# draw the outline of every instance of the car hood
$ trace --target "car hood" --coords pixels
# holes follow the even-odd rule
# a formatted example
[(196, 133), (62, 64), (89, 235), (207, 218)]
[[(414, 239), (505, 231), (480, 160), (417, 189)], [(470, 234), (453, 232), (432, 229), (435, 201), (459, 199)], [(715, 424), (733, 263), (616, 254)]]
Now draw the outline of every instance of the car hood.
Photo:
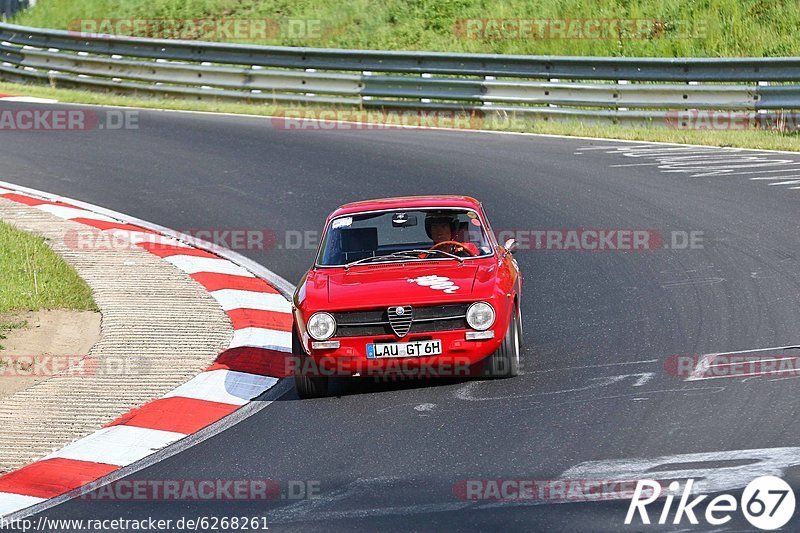
[(340, 270), (327, 276), (328, 300), (333, 307), (383, 306), (456, 301), (467, 299), (473, 296), (476, 288), (476, 279), (480, 272), (486, 272), (487, 267), (478, 264), (437, 261), (428, 261), (420, 264), (407, 263), (395, 265), (382, 265), (358, 266), (346, 271)]

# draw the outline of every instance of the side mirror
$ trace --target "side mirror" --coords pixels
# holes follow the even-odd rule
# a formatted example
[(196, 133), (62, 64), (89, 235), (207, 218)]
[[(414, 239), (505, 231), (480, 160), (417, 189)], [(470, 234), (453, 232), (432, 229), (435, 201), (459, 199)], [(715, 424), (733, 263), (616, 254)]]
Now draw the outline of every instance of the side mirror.
[(515, 239), (511, 238), (506, 241), (503, 247), (505, 250), (505, 255), (511, 254), (512, 253), (516, 251), (518, 247), (518, 243)]

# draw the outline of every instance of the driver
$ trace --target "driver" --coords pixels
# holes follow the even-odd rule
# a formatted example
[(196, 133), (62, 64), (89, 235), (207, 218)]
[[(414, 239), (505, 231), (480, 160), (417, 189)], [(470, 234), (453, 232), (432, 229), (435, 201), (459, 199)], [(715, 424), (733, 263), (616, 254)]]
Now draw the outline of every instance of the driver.
[(462, 242), (458, 237), (458, 230), (459, 222), (457, 216), (437, 214), (427, 214), (425, 221), (426, 232), (433, 242), (432, 249), (439, 249), (443, 251), (461, 256), (473, 256), (478, 255), (478, 249), (474, 244)]

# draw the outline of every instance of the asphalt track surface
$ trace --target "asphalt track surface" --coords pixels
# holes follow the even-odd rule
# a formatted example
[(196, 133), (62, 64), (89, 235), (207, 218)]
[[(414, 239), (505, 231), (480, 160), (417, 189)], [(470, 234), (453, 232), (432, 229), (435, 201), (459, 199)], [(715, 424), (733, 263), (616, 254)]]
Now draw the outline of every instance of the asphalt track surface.
[[(800, 273), (799, 190), (739, 176), (703, 176), (665, 172), (649, 162), (608, 151), (639, 146), (608, 141), (439, 131), (283, 131), (264, 119), (142, 111), (136, 131), (0, 132), (0, 179), (87, 201), (182, 231), (214, 229), (267, 229), (279, 236), (320, 229), (326, 215), (341, 203), (365, 198), (441, 193), (474, 195), (483, 202), (495, 229), (647, 229), (704, 232), (702, 248), (643, 251), (519, 251), (516, 256), (524, 275), (525, 350), (520, 378), (499, 381), (339, 382), (332, 398), (300, 402), (293, 390), (233, 428), (132, 476), (140, 480), (314, 480), (321, 498), (305, 501), (127, 502), (76, 500), (45, 512), (48, 518), (171, 518), (207, 516), (266, 516), (273, 530), (609, 530), (622, 530), (628, 501), (566, 502), (551, 500), (465, 502), (453, 492), (459, 480), (510, 479), (555, 480), (584, 462), (787, 447), (800, 444), (798, 380), (768, 376), (688, 381), (665, 370), (665, 362), (672, 354), (700, 354), (800, 344)], [(312, 262), (313, 248), (291, 249), (239, 250), (295, 284)], [(790, 461), (778, 473), (798, 489), (800, 469)], [(695, 467), (712, 476), (731, 465), (708, 459)], [(750, 525), (737, 517), (721, 529), (746, 530)], [(3, 104), (3, 108), (32, 108), (31, 104)], [(629, 530), (658, 530), (641, 524)], [(785, 529), (797, 529), (797, 517)]]

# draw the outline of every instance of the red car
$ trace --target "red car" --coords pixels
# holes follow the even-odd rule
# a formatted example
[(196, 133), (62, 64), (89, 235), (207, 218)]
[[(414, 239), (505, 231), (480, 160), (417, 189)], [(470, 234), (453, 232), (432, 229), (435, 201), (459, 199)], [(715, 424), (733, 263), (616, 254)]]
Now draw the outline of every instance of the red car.
[(512, 238), (500, 247), (479, 201), (461, 196), (415, 196), (357, 202), (341, 206), (328, 217), (315, 262), (298, 285), (293, 300), (294, 325), (293, 342), (295, 384), (300, 398), (326, 396), (330, 376), (402, 375), (416, 377), (479, 375), (490, 377), (510, 377), (518, 374), (523, 326), (520, 313), (521, 275), (512, 254), (517, 245)]

